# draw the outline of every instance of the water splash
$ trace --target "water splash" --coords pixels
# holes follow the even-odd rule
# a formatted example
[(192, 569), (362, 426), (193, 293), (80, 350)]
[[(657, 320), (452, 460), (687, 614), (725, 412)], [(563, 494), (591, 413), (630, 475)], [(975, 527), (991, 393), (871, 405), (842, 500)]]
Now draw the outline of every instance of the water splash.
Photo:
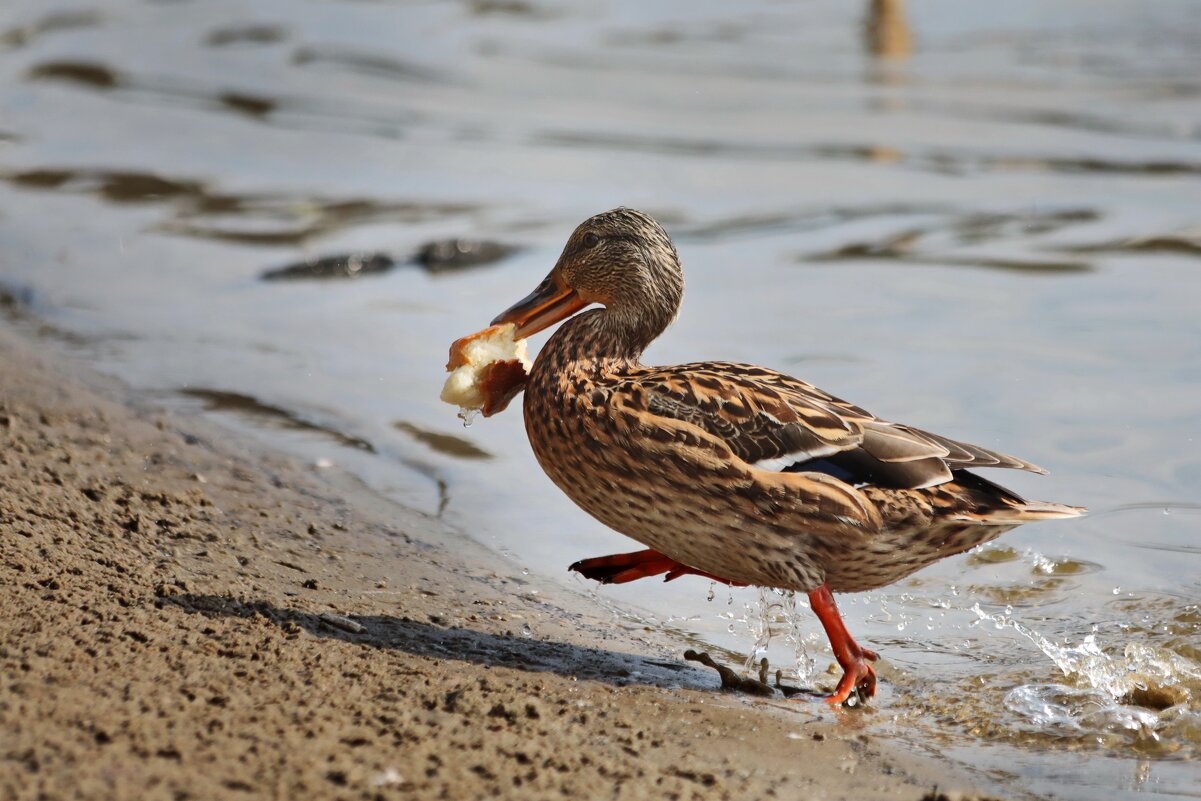
[(808, 608), (807, 602), (799, 601), (795, 592), (782, 590), (759, 588), (756, 603), (746, 605), (747, 613), (743, 619), (755, 640), (744, 665), (746, 672), (753, 674), (758, 672), (758, 667), (762, 659), (767, 658), (773, 639), (781, 639), (791, 648), (793, 660), (790, 666), (779, 665), (783, 677), (802, 686), (809, 686), (815, 674), (816, 658), (809, 653), (807, 636), (804, 632), (804, 617), (799, 607)]
[(1000, 613), (987, 613), (977, 601), (970, 609), (980, 622), (988, 621), (998, 629), (1011, 628), (1034, 644), (1067, 679), (1066, 683), (1029, 683), (1014, 688), (1005, 695), (1004, 706), (1017, 715), (1026, 731), (1074, 736), (1086, 736), (1104, 743), (1108, 734), (1136, 741), (1158, 742), (1167, 726), (1196, 726), (1201, 717), (1201, 711), (1193, 708), (1194, 697), (1201, 689), (1201, 664), (1168, 649), (1141, 642), (1129, 642), (1119, 651), (1112, 647), (1106, 651), (1095, 630), (1076, 644), (1058, 645), (1013, 617), (1011, 606)]

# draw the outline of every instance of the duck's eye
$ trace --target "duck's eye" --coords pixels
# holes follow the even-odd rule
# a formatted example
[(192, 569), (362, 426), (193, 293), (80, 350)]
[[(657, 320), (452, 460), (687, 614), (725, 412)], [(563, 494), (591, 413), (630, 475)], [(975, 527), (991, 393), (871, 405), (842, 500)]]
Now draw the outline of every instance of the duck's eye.
[(582, 239), (582, 244), (584, 248), (593, 248), (599, 243), (600, 239), (596, 233), (592, 232), (586, 232)]

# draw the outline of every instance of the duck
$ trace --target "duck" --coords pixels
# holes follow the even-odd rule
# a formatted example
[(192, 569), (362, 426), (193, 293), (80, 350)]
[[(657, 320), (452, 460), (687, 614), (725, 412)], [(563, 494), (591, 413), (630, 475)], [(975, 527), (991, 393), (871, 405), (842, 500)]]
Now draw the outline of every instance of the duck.
[(526, 433), (540, 467), (561, 491), (596, 520), (646, 547), (639, 550), (581, 560), (569, 567), (587, 578), (616, 585), (660, 574), (668, 581), (691, 574), (730, 585), (766, 587), (806, 594), (843, 672), (834, 690), (824, 697), (831, 705), (862, 703), (876, 694), (876, 652), (857, 643), (845, 626), (833, 594), (864, 592), (888, 586), (935, 562), (980, 545), (1025, 522), (1080, 516), (1084, 508), (1026, 499), (974, 472), (981, 467), (1047, 472), (1029, 461), (880, 418), (802, 380), (765, 367), (720, 361), (649, 367), (642, 362), (643, 351), (677, 319), (685, 286), (680, 256), (664, 228), (649, 214), (623, 207), (591, 216), (574, 230), (552, 270), (531, 293), (494, 318), (493, 325), (514, 324), (516, 337), (529, 337), (559, 323), (531, 366), (522, 403)]

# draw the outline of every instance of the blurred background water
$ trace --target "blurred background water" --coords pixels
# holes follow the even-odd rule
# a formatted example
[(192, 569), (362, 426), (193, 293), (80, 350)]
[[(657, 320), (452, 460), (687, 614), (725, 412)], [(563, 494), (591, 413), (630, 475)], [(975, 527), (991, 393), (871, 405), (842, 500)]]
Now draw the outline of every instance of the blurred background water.
[[(632, 548), (561, 498), (531, 458), (517, 408), (464, 430), (438, 396), (448, 342), (480, 327), (542, 279), (578, 221), (619, 204), (654, 213), (675, 237), (690, 282), (681, 319), (647, 355), (660, 364), (716, 357), (788, 370), (886, 417), (1019, 455), (1052, 469), (1052, 477), (988, 474), (1030, 497), (1091, 506), (1087, 519), (1022, 527), (983, 551), (947, 561), (885, 591), (841, 601), (852, 632), (884, 655), (880, 699), (851, 723), (967, 763), (1009, 786), (1071, 798), (1201, 795), (1201, 454), (1201, 7), (1191, 0), (970, 3), (948, 0), (900, 3), (554, 0), (260, 0), (252, 4), (214, 0), (28, 0), (0, 5), (0, 300), (107, 371), (174, 404), (207, 409), (241, 432), (354, 472), (380, 492), (445, 520), (528, 569), (592, 592), (564, 571), (573, 560)], [(831, 683), (819, 626), (789, 599), (683, 581), (645, 582), (597, 592), (622, 626), (665, 625), (734, 662), (765, 655), (801, 680)], [(264, 271), (360, 252), (358, 278), (263, 281)], [(423, 247), (453, 237), (507, 245), (468, 269)]]

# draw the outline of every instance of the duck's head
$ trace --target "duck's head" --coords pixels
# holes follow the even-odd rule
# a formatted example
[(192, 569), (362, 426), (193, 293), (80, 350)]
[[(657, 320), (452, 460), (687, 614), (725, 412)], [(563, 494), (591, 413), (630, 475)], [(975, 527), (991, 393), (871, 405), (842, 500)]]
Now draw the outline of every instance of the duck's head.
[(651, 216), (631, 208), (619, 208), (592, 216), (574, 230), (553, 270), (534, 291), (493, 320), (493, 324), (516, 323), (516, 336), (526, 338), (595, 303), (604, 307), (603, 324), (614, 338), (630, 349), (640, 351), (676, 318), (685, 285), (678, 255), (665, 230)]

